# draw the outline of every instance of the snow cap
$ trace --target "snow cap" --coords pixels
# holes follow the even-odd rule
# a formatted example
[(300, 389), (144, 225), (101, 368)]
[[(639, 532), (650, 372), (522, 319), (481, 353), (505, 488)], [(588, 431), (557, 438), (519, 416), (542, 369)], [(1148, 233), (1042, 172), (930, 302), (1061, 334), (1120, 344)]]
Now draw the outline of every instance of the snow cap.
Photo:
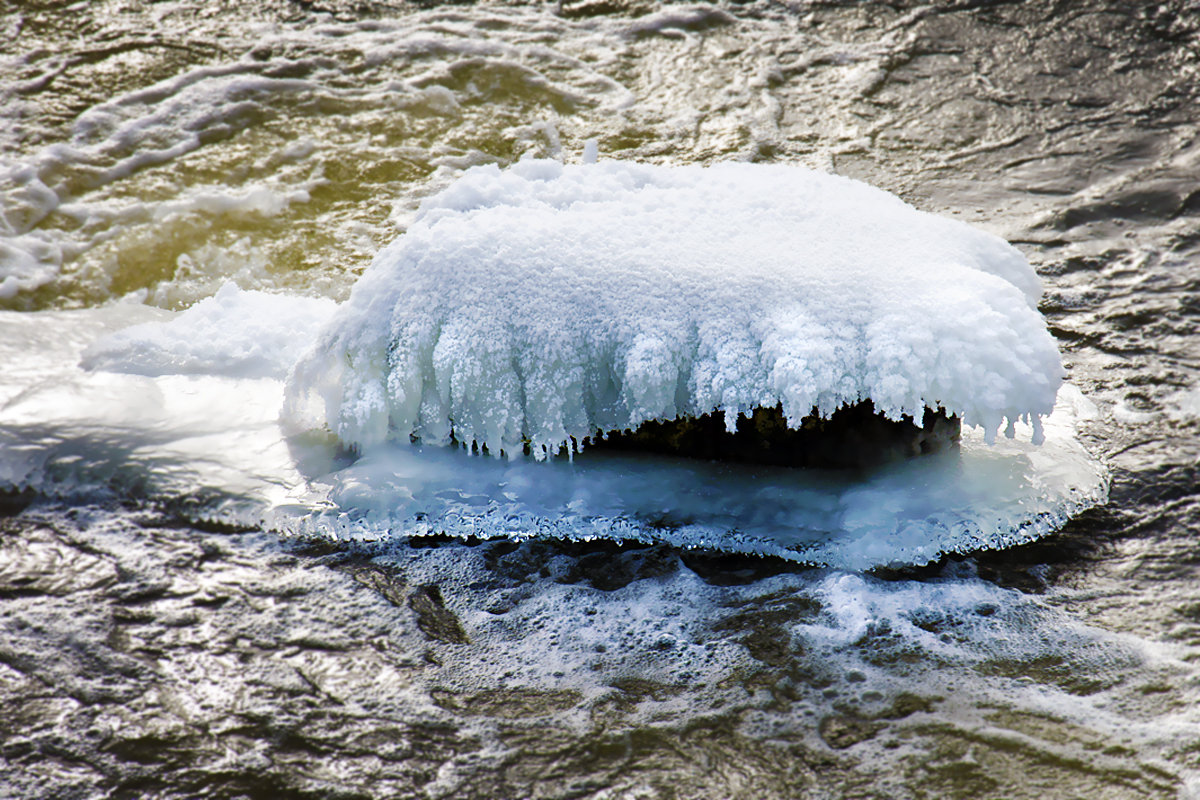
[(779, 405), (790, 424), (868, 399), (892, 420), (939, 407), (992, 434), (1003, 425), (1050, 414), (1063, 374), (1059, 353), (1036, 307), (1041, 283), (1023, 256), (1003, 240), (954, 220), (918, 211), (885, 191), (848, 178), (782, 165), (657, 166), (608, 160), (576, 166), (529, 158), (508, 168), (476, 167), (423, 205), (412, 227), (377, 256), (312, 349), (291, 372), (285, 416), (299, 426), (327, 426), (348, 446), (361, 448), (386, 439), (471, 443), (515, 457), (527, 446), (537, 458), (575, 446), (598, 432), (634, 428), (646, 421), (722, 411), (731, 430), (739, 414)]

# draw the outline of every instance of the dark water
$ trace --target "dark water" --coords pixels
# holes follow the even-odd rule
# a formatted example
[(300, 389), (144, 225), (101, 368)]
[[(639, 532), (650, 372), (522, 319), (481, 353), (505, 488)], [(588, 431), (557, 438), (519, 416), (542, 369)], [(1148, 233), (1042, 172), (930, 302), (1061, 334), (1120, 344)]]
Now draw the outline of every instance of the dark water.
[[(183, 307), (234, 276), (243, 285), (341, 297), (376, 248), (393, 236), (422, 195), (469, 163), (578, 150), (591, 135), (614, 157), (689, 162), (739, 158), (817, 165), (885, 187), (921, 208), (959, 216), (1017, 242), (1046, 281), (1043, 310), (1066, 358), (1070, 380), (1100, 407), (1080, 435), (1113, 470), (1111, 500), (1042, 542), (866, 576), (663, 546), (437, 541), (350, 546), (291, 541), (255, 530), (197, 530), (153, 502), (60, 503), (29, 493), (5, 496), (0, 570), (0, 797), (1127, 798), (1200, 796), (1200, 478), (1200, 139), (1200, 14), (1193, 3), (951, 3), (937, 8), (878, 3), (750, 3), (698, 8), (598, 2), (434, 8), (365, 3), (91, 3), (25, 3), (2, 8), (4, 242), (34, 249), (44, 281), (2, 301), (15, 310), (92, 306), (134, 290), (156, 305)], [(145, 86), (229, 64), (258, 79), (308, 81), (294, 90), (275, 84), (185, 95), (199, 79), (134, 97)], [(25, 170), (32, 168), (62, 202), (40, 201)], [(157, 127), (145, 121), (180, 96), (186, 101)]]

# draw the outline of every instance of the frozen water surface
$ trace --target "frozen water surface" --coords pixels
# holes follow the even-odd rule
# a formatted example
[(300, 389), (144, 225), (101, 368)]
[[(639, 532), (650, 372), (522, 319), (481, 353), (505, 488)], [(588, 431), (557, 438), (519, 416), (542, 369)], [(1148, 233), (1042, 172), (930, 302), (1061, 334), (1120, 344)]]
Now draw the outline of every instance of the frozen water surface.
[(298, 346), (332, 310), (331, 303), (230, 289), (179, 314), (122, 302), (91, 311), (3, 314), (5, 418), (0, 428), (4, 485), (60, 496), (139, 496), (166, 503), (198, 521), (253, 524), (304, 535), (360, 540), (440, 534), (494, 538), (624, 539), (777, 556), (814, 564), (861, 570), (881, 565), (926, 563), (948, 552), (997, 548), (1043, 536), (1107, 495), (1106, 473), (1073, 438), (1075, 415), (1089, 413), (1087, 401), (1072, 386), (1063, 387), (1056, 410), (1044, 420), (1045, 442), (1035, 446), (1030, 429), (988, 445), (979, 431), (967, 431), (960, 449), (864, 471), (830, 471), (739, 465), (585, 449), (573, 457), (496, 459), (450, 447), (382, 442), (366, 448), (351, 464), (326, 437), (292, 432), (278, 420), (284, 386), (272, 364)]
[(1037, 538), (1057, 529), (1078, 511), (1103, 501), (1107, 494), (1107, 474), (1073, 438), (1075, 410), (1063, 401), (1046, 423), (1046, 441), (1039, 447), (1019, 438), (988, 445), (976, 434), (967, 434), (960, 451), (929, 455), (865, 472), (759, 467), (655, 456), (583, 452), (571, 461), (561, 457), (542, 464), (529, 459), (503, 460), (471, 455), (458, 449), (429, 446), (384, 445), (371, 450), (353, 465), (317, 481), (326, 486), (331, 509), (304, 516), (297, 524), (279, 516), (275, 524), (298, 531), (327, 533), (340, 538), (377, 539), (396, 533), (447, 533), (460, 536), (509, 537), (553, 536), (571, 539), (620, 538), (783, 557), (807, 563), (859, 570), (885, 565), (927, 563), (946, 553), (998, 548)]

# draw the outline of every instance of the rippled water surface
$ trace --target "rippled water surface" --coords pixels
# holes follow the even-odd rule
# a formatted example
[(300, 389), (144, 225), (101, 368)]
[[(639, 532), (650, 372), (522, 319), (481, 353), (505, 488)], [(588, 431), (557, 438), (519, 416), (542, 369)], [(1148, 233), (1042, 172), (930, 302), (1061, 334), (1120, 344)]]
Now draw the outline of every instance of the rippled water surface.
[[(593, 0), (542, 5), (261, 2), (23, 2), (0, 6), (0, 439), (6, 486), (50, 450), (56, 457), (40, 488), (0, 494), (0, 797), (1200, 798), (1200, 479), (1200, 138), (1200, 14), (1191, 3), (744, 3), (696, 6)], [(279, 446), (262, 428), (279, 396), (270, 380), (241, 378), (239, 404), (227, 400), (231, 377), (175, 376), (154, 396), (73, 365), (99, 332), (188, 308), (231, 280), (243, 288), (341, 300), (377, 250), (404, 230), (419, 202), (473, 164), (508, 163), (526, 153), (576, 160), (591, 137), (605, 156), (675, 164), (741, 160), (803, 164), (870, 181), (924, 209), (958, 216), (1017, 243), (1047, 284), (1043, 308), (1075, 384), (1097, 407), (1078, 437), (1112, 472), (1110, 500), (1037, 543), (947, 557), (927, 566), (858, 572), (651, 543), (463, 540), (435, 536), (377, 543), (293, 539), (196, 511), (222, 499), (158, 489), (217, 472), (272, 487), (289, 477), (233, 468)], [(109, 426), (78, 433), (63, 422), (116, 397)], [(305, 443), (292, 442), (297, 471), (311, 471)], [(145, 435), (135, 446), (119, 432), (132, 423)]]

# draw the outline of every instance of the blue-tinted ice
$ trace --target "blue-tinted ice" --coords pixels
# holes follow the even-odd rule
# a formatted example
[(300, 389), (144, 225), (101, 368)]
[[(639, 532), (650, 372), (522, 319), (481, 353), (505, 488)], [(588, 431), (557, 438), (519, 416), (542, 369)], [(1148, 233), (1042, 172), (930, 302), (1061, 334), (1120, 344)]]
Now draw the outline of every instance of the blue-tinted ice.
[[(1046, 424), (1047, 439), (1040, 447), (1030, 444), (1027, 435), (987, 445), (979, 434), (967, 431), (959, 451), (922, 456), (869, 471), (814, 470), (719, 463), (668, 457), (584, 451), (570, 460), (497, 459), (437, 446), (383, 445), (370, 451), (351, 466), (313, 481), (329, 505), (323, 510), (275, 517), (275, 525), (292, 530), (358, 540), (417, 534), (521, 538), (549, 536), (573, 539), (619, 538), (782, 557), (807, 563), (859, 570), (882, 565), (927, 563), (945, 553), (999, 548), (1034, 539), (1056, 530), (1078, 511), (1106, 499), (1106, 472), (1073, 438), (1074, 403), (1062, 402)], [(1086, 404), (1070, 386), (1063, 395)]]

